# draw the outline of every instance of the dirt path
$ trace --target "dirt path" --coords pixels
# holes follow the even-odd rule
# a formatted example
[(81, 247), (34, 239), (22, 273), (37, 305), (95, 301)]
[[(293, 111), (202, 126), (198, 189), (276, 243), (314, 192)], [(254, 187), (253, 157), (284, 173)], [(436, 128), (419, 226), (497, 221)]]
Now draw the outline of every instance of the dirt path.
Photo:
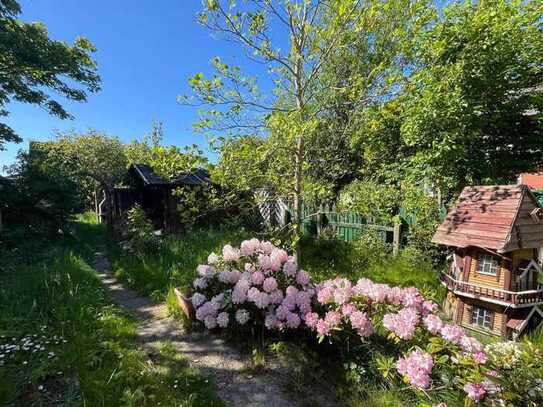
[(192, 366), (196, 367), (204, 374), (213, 378), (217, 384), (219, 396), (230, 406), (270, 407), (334, 405), (327, 402), (317, 401), (313, 399), (293, 400), (285, 390), (285, 377), (278, 371), (269, 371), (257, 374), (249, 374), (246, 369), (248, 362), (246, 357), (216, 336), (207, 332), (186, 332), (180, 323), (169, 317), (166, 306), (154, 304), (150, 298), (140, 296), (134, 291), (126, 287), (115, 278), (110, 271), (108, 260), (103, 252), (96, 252), (96, 269), (105, 288), (117, 303), (133, 313), (139, 321), (137, 334), (145, 350), (150, 354), (154, 353), (162, 341), (170, 341)]

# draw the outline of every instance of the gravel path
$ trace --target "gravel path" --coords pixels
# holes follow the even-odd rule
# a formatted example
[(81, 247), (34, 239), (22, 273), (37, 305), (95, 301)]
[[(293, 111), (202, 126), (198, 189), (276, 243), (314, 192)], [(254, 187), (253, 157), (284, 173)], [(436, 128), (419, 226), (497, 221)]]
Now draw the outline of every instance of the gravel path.
[(166, 306), (154, 304), (150, 298), (141, 296), (118, 281), (109, 270), (109, 264), (104, 252), (97, 252), (95, 266), (103, 285), (117, 303), (134, 314), (139, 321), (137, 334), (145, 350), (150, 354), (154, 353), (162, 341), (170, 341), (192, 366), (196, 367), (204, 374), (213, 378), (217, 384), (219, 396), (230, 406), (243, 407), (329, 406), (336, 405), (321, 395), (302, 400), (293, 400), (291, 395), (285, 391), (285, 375), (273, 370), (255, 374), (247, 374), (248, 358), (216, 336), (207, 332), (186, 332), (180, 323), (169, 317)]

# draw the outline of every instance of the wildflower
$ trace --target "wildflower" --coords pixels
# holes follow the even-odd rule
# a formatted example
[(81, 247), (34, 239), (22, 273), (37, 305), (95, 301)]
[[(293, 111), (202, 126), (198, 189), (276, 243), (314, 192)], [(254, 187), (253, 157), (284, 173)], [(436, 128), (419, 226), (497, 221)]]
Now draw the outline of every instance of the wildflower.
[(263, 282), (263, 288), (266, 292), (270, 293), (276, 290), (278, 286), (276, 279), (273, 277), (267, 277)]
[(276, 310), (276, 316), (278, 320), (282, 320), (282, 321), (286, 320), (287, 316), (290, 311), (283, 305), (279, 305)]
[(281, 304), (283, 305), (283, 307), (289, 311), (293, 311), (296, 305), (296, 302), (297, 294), (291, 295), (293, 294), (289, 295), (287, 294), (284, 298)]
[(472, 337), (470, 337), (466, 335), (460, 339), (460, 346), (464, 352), (471, 353), (478, 353), (482, 352), (483, 348), (483, 347), (480, 342), (476, 339)]
[(296, 295), (296, 304), (303, 315), (311, 310), (311, 296), (309, 292), (305, 291), (299, 291)]
[(471, 400), (476, 402), (485, 397), (486, 391), (482, 384), (476, 383), (466, 383), (463, 388), (467, 395)]
[(502, 391), (501, 386), (500, 386), (489, 379), (484, 379), (481, 383), (485, 390), (488, 394), (496, 394), (501, 392)]
[(432, 301), (428, 300), (424, 300), (421, 306), (421, 314), (424, 316), (428, 315), (434, 312), (435, 312), (438, 307), (436, 303)]
[(236, 312), (236, 319), (239, 324), (242, 325), (246, 324), (249, 320), (250, 319), (250, 315), (249, 312), (244, 309), (238, 309)]
[(229, 316), (227, 312), (223, 312), (219, 313), (216, 320), (219, 327), (224, 328), (225, 328), (228, 326), (229, 320)]
[(280, 270), (284, 262), (288, 261), (288, 256), (287, 252), (281, 249), (275, 248), (271, 251), (270, 255), (270, 259), (271, 263), (270, 265), (271, 270), (276, 272)]
[(206, 302), (196, 310), (196, 318), (201, 321), (205, 321), (203, 320), (208, 316), (215, 316), (217, 312), (217, 310), (214, 304), (210, 301), (209, 301), (207, 302)]
[(210, 301), (213, 306), (215, 309), (216, 310), (220, 310), (218, 309), (222, 308), (224, 300), (224, 295), (225, 294), (221, 293), (217, 295), (213, 297), (212, 297), (211, 301)]

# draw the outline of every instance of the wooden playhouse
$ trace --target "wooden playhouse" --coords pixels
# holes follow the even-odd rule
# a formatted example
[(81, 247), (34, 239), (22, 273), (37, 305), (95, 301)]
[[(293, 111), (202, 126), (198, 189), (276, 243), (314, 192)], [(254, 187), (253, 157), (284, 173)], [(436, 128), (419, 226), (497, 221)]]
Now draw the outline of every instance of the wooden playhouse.
[(449, 270), (441, 275), (441, 280), (448, 290), (444, 309), (455, 322), (465, 327), (485, 333), (515, 339), (522, 333), (537, 328), (543, 321), (543, 312), (540, 306), (543, 302), (543, 287), (541, 283), (541, 262), (543, 255), (543, 210), (526, 185), (506, 185), (502, 186), (479, 186), (465, 187), (456, 204), (439, 227), (433, 238), (433, 242), (455, 248)]

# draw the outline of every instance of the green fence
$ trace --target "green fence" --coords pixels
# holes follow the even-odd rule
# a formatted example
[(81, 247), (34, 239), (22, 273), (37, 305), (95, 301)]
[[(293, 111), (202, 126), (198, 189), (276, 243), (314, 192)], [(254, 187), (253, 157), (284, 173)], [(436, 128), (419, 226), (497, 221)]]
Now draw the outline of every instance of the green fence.
[(399, 249), (401, 241), (401, 228), (400, 224), (392, 226), (375, 224), (370, 222), (363, 216), (354, 212), (340, 212), (333, 206), (328, 206), (314, 207), (302, 205), (302, 222), (301, 227), (303, 235), (315, 237), (319, 235), (327, 228), (333, 229), (336, 235), (340, 238), (348, 242), (353, 242), (362, 234), (364, 230), (374, 230), (381, 234), (383, 240), (393, 245), (393, 252), (397, 253)]

